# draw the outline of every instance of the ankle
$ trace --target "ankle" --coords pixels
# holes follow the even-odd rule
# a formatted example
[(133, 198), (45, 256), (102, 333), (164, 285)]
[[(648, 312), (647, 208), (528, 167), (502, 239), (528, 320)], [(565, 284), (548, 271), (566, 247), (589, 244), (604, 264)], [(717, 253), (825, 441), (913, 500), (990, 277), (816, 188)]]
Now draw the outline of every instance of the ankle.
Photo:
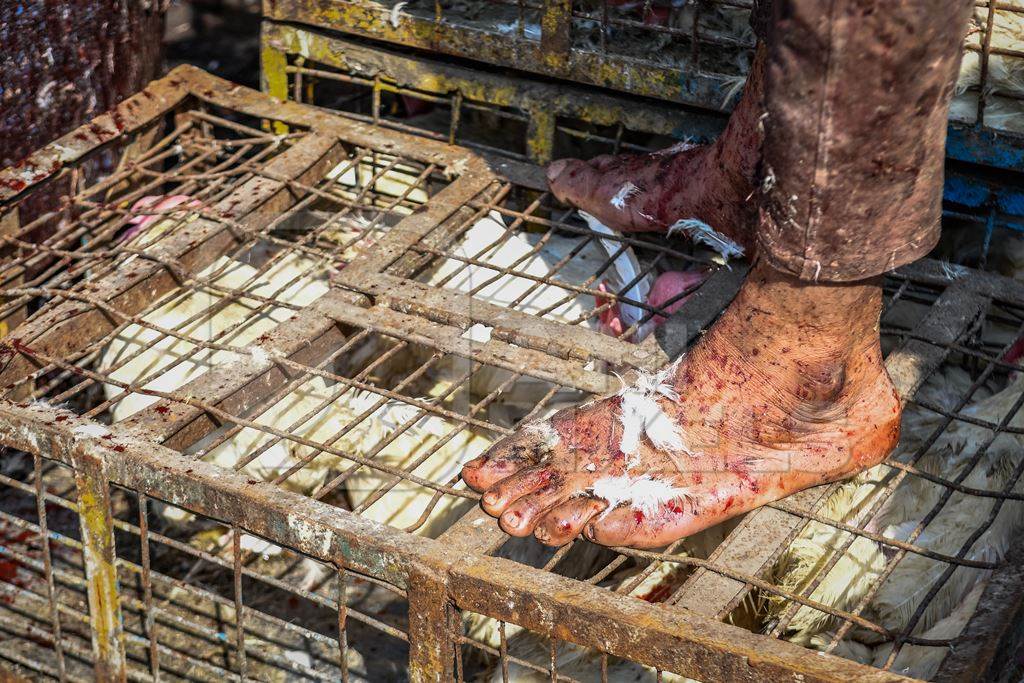
[(881, 289), (875, 282), (852, 285), (809, 284), (757, 262), (734, 302), (694, 351), (679, 380), (688, 383), (702, 375), (714, 386), (734, 386), (745, 393), (760, 394), (782, 411), (796, 411), (815, 419), (826, 419), (834, 409), (858, 400), (867, 393), (884, 392), (889, 383), (882, 361), (877, 323), (881, 305)]
[(850, 283), (811, 283), (775, 269), (764, 260), (759, 258), (730, 308), (728, 321), (732, 337), (750, 353), (758, 346), (773, 346), (778, 343), (797, 348), (801, 356), (831, 358), (837, 353), (861, 353), (874, 346), (878, 340), (878, 325), (882, 303), (880, 279)]

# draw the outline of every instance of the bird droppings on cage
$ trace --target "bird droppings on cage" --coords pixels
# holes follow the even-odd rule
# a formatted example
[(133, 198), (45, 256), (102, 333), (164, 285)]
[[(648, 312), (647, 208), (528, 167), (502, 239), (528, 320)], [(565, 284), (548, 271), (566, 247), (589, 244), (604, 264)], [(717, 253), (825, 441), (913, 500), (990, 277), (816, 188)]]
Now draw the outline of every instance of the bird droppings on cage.
[[(77, 185), (66, 206), (53, 237), (0, 264), (6, 274), (32, 263), (40, 274), (5, 294), (6, 313), (30, 305), (32, 314), (7, 341), (0, 439), (7, 447), (0, 472), (0, 534), (32, 534), (8, 545), (20, 555), (0, 558), (1, 585), (0, 628), (20, 635), (0, 644), (0, 653), (55, 673), (57, 651), (72, 676), (86, 677), (93, 662), (84, 539), (97, 532), (78, 517), (80, 479), (106, 466), (127, 668), (135, 675), (210, 680), (241, 674), (251, 678), (393, 680), (409, 668), (432, 671), (422, 646), (459, 625), (453, 656), (460, 678), (596, 678), (602, 674), (666, 680), (673, 671), (706, 681), (723, 677), (734, 663), (753, 661), (765, 679), (796, 671), (881, 677), (878, 668), (924, 676), (947, 660), (950, 642), (971, 625), (1019, 530), (1018, 361), (1024, 294), (1003, 281), (971, 270), (951, 281), (936, 261), (889, 278), (882, 340), (889, 357), (915, 352), (913, 368), (924, 385), (905, 414), (906, 443), (889, 463), (835, 489), (817, 507), (793, 510), (795, 540), (765, 540), (763, 570), (726, 560), (745, 520), (720, 525), (657, 552), (602, 548), (581, 540), (556, 550), (529, 539), (508, 539), (475, 509), (478, 498), (457, 477), (462, 464), (523, 424), (547, 434), (553, 412), (618, 388), (613, 372), (638, 375), (637, 404), (667, 399), (656, 374), (669, 360), (651, 338), (636, 339), (641, 326), (695, 313), (672, 306), (714, 279), (715, 267), (698, 252), (592, 228), (538, 187), (526, 165), (503, 165), (500, 173), (466, 150), (357, 124), (293, 104), (280, 104), (186, 71), (209, 100), (207, 108), (179, 108), (173, 126), (115, 175)], [(610, 503), (644, 507), (687, 496), (640, 476), (601, 484), (593, 492)], [(684, 609), (702, 572), (747, 587), (721, 604), (720, 622)], [(706, 657), (694, 663), (659, 645), (683, 631)], [(943, 343), (924, 335), (930, 314), (961, 330)], [(974, 312), (945, 309), (951, 292), (970, 292)], [(633, 410), (647, 435), (659, 429), (650, 405)], [(866, 667), (830, 655), (806, 659), (805, 646), (855, 659)], [(602, 314), (617, 307), (618, 328), (603, 325)], [(721, 311), (732, 294), (722, 291), (712, 302)], [(988, 525), (986, 501), (1002, 503)], [(952, 473), (932, 465), (944, 459), (957, 462)], [(427, 590), (441, 576), (442, 593)]]

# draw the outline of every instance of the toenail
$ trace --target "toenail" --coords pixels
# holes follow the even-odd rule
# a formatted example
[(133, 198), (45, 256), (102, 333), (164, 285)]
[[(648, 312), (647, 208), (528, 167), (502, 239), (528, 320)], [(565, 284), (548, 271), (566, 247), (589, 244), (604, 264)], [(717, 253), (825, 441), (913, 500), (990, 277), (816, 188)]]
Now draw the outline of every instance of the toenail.
[(500, 500), (499, 494), (492, 492), (488, 492), (484, 494), (484, 495), (482, 500), (483, 504), (490, 507), (496, 505)]
[(550, 163), (547, 168), (547, 178), (549, 182), (557, 179), (565, 169), (569, 162), (563, 159), (561, 160), (557, 160)]

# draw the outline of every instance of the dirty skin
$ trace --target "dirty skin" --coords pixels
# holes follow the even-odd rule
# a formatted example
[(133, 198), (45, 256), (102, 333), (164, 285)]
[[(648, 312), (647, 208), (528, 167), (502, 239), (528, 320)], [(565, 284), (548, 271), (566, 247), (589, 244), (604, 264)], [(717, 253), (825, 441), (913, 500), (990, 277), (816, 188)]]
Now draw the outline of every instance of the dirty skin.
[(808, 0), (775, 0), (754, 5), (760, 46), (742, 97), (721, 137), (708, 146), (677, 145), (660, 153), (555, 162), (547, 172), (553, 194), (618, 230), (682, 230), (692, 238), (727, 246), (721, 235), (740, 245), (753, 266), (735, 299), (708, 332), (678, 362), (653, 374), (638, 376), (616, 394), (551, 416), (549, 422), (513, 433), (464, 466), (463, 477), (506, 532), (558, 546), (582, 535), (602, 545), (656, 548), (803, 489), (850, 476), (885, 459), (898, 442), (901, 404), (883, 364), (880, 346), (881, 274), (921, 257), (938, 241), (946, 122), (972, 2), (945, 0), (939, 13), (933, 1), (836, 0), (825, 5)]
[[(669, 449), (655, 447), (649, 419), (636, 453), (624, 453), (622, 394), (556, 413), (549, 421), (558, 439), (541, 438), (539, 429), (520, 430), (465, 466), (462, 476), (471, 487), (484, 493), (481, 506), (512, 536), (534, 535), (544, 544), (561, 545), (580, 535), (610, 546), (659, 547), (807, 487), (844, 478), (881, 461), (897, 443), (901, 405), (882, 363), (877, 326), (882, 297), (878, 282), (811, 286), (759, 262), (722, 318), (685, 357), (665, 372), (661, 393), (653, 392), (658, 410), (677, 427), (678, 447)], [(636, 482), (642, 480), (643, 496), (663, 495), (656, 501), (624, 498), (613, 507), (593, 493), (603, 482)]]
[[(742, 246), (748, 254), (753, 252), (753, 228), (757, 218), (757, 202), (752, 193), (761, 153), (762, 131), (759, 120), (764, 111), (763, 90), (764, 48), (759, 46), (741, 98), (723, 132), (713, 143), (706, 145), (681, 144), (652, 154), (605, 155), (589, 160), (563, 159), (549, 165), (547, 176), (552, 191), (561, 201), (577, 206), (610, 227), (623, 232), (650, 231), (664, 232), (678, 220), (693, 218), (700, 219)], [(633, 183), (638, 190), (621, 210), (613, 200), (627, 183)]]

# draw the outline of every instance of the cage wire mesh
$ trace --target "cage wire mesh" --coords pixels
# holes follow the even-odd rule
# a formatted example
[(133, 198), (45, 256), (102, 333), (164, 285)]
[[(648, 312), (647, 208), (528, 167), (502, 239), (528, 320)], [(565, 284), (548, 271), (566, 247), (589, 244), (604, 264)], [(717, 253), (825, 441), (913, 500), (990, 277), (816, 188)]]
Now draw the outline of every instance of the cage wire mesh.
[[(75, 133), (8, 172), (7, 216), (44, 176), (68, 191), (57, 209), (6, 227), (5, 318), (29, 317), (5, 338), (0, 580), (0, 658), (42, 677), (80, 679), (119, 657), (99, 631), (113, 623), (132, 679), (211, 680), (218, 677), (401, 680), (427, 634), (452, 646), (438, 657), (442, 670), (459, 680), (672, 680), (671, 670), (711, 680), (746, 646), (778, 653), (772, 670), (875, 676), (871, 667), (803, 660), (795, 643), (883, 669), (925, 678), (937, 672), (1001, 570), (1021, 524), (1018, 363), (1024, 295), (998, 278), (931, 261), (888, 278), (882, 332), (890, 370), (909, 403), (901, 448), (888, 462), (848, 483), (805, 492), (655, 552), (601, 548), (580, 540), (556, 550), (502, 535), (458, 478), (460, 465), (524, 423), (619, 386), (610, 371), (651, 369), (669, 360), (643, 326), (680, 316), (634, 295), (637, 282), (665, 269), (711, 273), (710, 255), (647, 239), (596, 234), (542, 191), (542, 177), (531, 166), (493, 162), (503, 173), (487, 174), (473, 155), (273, 101), (185, 68), (125, 104), (121, 124), (93, 123), (102, 134), (74, 149)], [(422, 586), (366, 552), (334, 557), (309, 534), (254, 521), (274, 500), (262, 485), (301, 496), (325, 519), (336, 509), (391, 528), (357, 527), (355, 546), (408, 548), (411, 557), (444, 551), (497, 557), (484, 580), (471, 573), (476, 560), (446, 565), (450, 595), (421, 631)], [(614, 641), (636, 608), (654, 603), (646, 627), (703, 614), (703, 627), (753, 639), (729, 645), (698, 643), (728, 659), (685, 659), (685, 642), (657, 649)], [(88, 153), (122, 140), (124, 161), (106, 177), (87, 177)], [(131, 464), (159, 447), (188, 466), (132, 476)], [(617, 339), (602, 333), (602, 314), (628, 304), (639, 314)], [(735, 290), (715, 287), (732, 271), (719, 267), (697, 291), (721, 311)], [(246, 507), (226, 508), (214, 471), (235, 473)], [(62, 439), (117, 463), (117, 477), (65, 453)], [(532, 599), (564, 609), (559, 627), (519, 607)], [(572, 602), (544, 582), (609, 596)], [(103, 587), (115, 587), (116, 620), (103, 620)], [(113, 535), (113, 544), (96, 543), (96, 523)]]
[[(590, 158), (603, 154), (654, 152), (681, 143), (695, 145), (711, 142), (724, 125), (725, 114), (666, 106), (658, 102), (602, 93), (562, 83), (554, 84), (520, 75), (490, 73), (424, 56), (411, 55), (305, 27), (266, 21), (262, 30), (265, 87), (276, 96), (330, 109), (365, 122), (516, 159), (542, 163), (563, 157)], [(943, 238), (935, 257), (1017, 278), (1024, 276), (1019, 196), (1008, 175), (997, 184), (974, 164), (951, 160), (947, 168)], [(951, 145), (976, 161), (986, 155), (953, 135)], [(1014, 136), (1000, 136), (1008, 152), (997, 156), (1004, 160), (1013, 155)], [(966, 109), (959, 103), (954, 108), (954, 118)], [(970, 89), (961, 92), (962, 97), (970, 97)]]
[(685, 137), (696, 142), (706, 141), (724, 126), (724, 115), (711, 112), (685, 111), (649, 100), (638, 107), (636, 100), (560, 83), (558, 87), (520, 75), (482, 71), (463, 65), (397, 51), (306, 27), (264, 21), (262, 32), (264, 89), (279, 97), (323, 107), (372, 123), (518, 159), (544, 163), (555, 156), (642, 151), (667, 146)]
[[(751, 65), (755, 39), (750, 23), (752, 3), (745, 0), (706, 0), (687, 2), (660, 0), (577, 0), (573, 2), (530, 2), (526, 0), (495, 0), (485, 3), (452, 1), (372, 2), (365, 0), (335, 0), (326, 4), (302, 0), (271, 3), (265, 10), (268, 18), (319, 26), (495, 65), (717, 110), (728, 109), (734, 103)], [(1006, 132), (1023, 133), (1021, 68), (1024, 63), (1024, 3), (1012, 2), (978, 2), (965, 43), (965, 55), (950, 119)]]

